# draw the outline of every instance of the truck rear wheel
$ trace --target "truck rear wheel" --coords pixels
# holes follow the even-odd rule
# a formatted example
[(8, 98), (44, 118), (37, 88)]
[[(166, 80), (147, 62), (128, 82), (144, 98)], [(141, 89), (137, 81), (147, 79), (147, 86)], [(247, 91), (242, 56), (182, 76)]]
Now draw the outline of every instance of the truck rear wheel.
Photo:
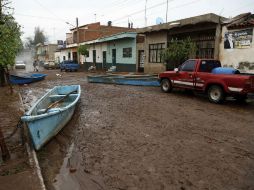
[(223, 103), (225, 99), (225, 94), (223, 89), (221, 89), (223, 88), (217, 85), (213, 85), (209, 87), (208, 91), (208, 95), (210, 102), (218, 104), (221, 103)]
[(163, 79), (161, 82), (161, 90), (164, 92), (171, 92), (172, 90), (172, 84), (170, 80), (168, 79)]

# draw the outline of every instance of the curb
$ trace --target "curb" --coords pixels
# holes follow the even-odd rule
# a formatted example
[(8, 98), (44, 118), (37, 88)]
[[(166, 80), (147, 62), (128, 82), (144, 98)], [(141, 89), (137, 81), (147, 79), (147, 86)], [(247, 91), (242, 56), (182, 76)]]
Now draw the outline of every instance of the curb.
[[(39, 180), (40, 184), (41, 190), (46, 190), (46, 188), (43, 177), (41, 172), (41, 168), (40, 168), (38, 160), (37, 155), (33, 147), (26, 141), (25, 143), (25, 147), (27, 152), (30, 166), (32, 167)], [(25, 112), (24, 106), (20, 92), (18, 93), (23, 113)], [(25, 139), (29, 139), (29, 135), (28, 132), (26, 124), (25, 127), (26, 125), (24, 132), (26, 134), (24, 134), (27, 138)]]

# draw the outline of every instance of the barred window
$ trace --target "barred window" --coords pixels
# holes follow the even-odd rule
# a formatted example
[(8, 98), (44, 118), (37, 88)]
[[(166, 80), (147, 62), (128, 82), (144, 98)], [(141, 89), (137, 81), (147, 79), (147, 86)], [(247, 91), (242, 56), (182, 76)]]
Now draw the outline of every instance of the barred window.
[(165, 48), (165, 43), (160, 43), (156, 44), (149, 44), (149, 62), (152, 63), (160, 63), (164, 62), (162, 60), (162, 53)]
[(132, 57), (132, 48), (123, 48), (123, 57), (126, 58)]

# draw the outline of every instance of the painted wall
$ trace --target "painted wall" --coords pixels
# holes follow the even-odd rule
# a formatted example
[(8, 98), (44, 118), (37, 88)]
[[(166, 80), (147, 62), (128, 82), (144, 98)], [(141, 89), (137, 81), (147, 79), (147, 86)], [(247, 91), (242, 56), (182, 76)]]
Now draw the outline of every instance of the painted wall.
[[(249, 62), (252, 66), (252, 68), (250, 70), (248, 66), (243, 69), (239, 69), (244, 72), (249, 72), (254, 73), (254, 68), (253, 70), (254, 64), (254, 55), (253, 57), (254, 51), (254, 32), (253, 30), (252, 42), (250, 48), (240, 49), (224, 49), (224, 39), (225, 33), (230, 32), (242, 30), (244, 30), (245, 29), (233, 30), (228, 30), (226, 26), (223, 26), (222, 29), (222, 36), (220, 44), (220, 49), (219, 58), (221, 62), (223, 67), (231, 67), (238, 68), (240, 63), (241, 65), (242, 63), (240, 62)], [(252, 30), (254, 29), (253, 27)]]
[[(95, 44), (91, 44), (89, 48), (89, 55), (90, 56), (86, 57), (86, 62), (88, 62), (92, 63), (93, 61), (93, 50), (96, 50), (96, 63), (102, 63), (103, 61), (103, 51), (107, 51), (107, 43), (99, 43)], [(84, 56), (82, 56), (83, 62), (84, 60)]]
[[(125, 39), (121, 39), (99, 43), (90, 44), (89, 52), (89, 56), (87, 57), (86, 58), (86, 63), (83, 63), (86, 65), (85, 69), (89, 68), (93, 63), (93, 50), (96, 50), (96, 67), (106, 68), (109, 69), (112, 65), (112, 49), (116, 49), (116, 65), (117, 71), (135, 72), (136, 70), (136, 39), (134, 38), (123, 38)], [(123, 48), (132, 48), (132, 57), (123, 57)], [(103, 61), (103, 51), (106, 51), (106, 65), (102, 65)], [(84, 60), (84, 58), (82, 55), (82, 59)]]
[(63, 49), (65, 50), (61, 50), (60, 52), (55, 52), (54, 56), (54, 60), (57, 61), (59, 60), (61, 63), (64, 59), (63, 59), (65, 55), (65, 61), (66, 60), (68, 60), (68, 54), (70, 51), (71, 55), (71, 61), (72, 59), (72, 54), (71, 49)]
[[(132, 38), (126, 38), (124, 39), (113, 41), (108, 42), (107, 51), (107, 63), (112, 63), (112, 49), (116, 49), (116, 64), (136, 64), (136, 40)], [(123, 48), (132, 48), (132, 57), (123, 57)]]
[[(158, 31), (160, 32), (148, 33), (146, 34), (145, 41), (145, 55), (144, 72), (147, 73), (158, 73), (162, 72), (166, 70), (166, 65), (163, 63), (150, 63), (149, 60), (149, 44), (164, 43), (166, 44), (167, 42), (167, 32), (165, 31)], [(165, 46), (166, 48), (166, 45)]]

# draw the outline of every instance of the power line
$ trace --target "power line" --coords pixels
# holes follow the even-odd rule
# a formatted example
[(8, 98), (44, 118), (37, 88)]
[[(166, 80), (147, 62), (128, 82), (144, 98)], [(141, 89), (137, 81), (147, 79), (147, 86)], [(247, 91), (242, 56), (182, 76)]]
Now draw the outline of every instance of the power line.
[(51, 14), (52, 15), (59, 20), (60, 20), (65, 23), (70, 25), (75, 26), (69, 23), (69, 22), (65, 20), (60, 17), (59, 17), (52, 11), (42, 4), (37, 0), (34, 0), (34, 2), (35, 2), (45, 10)]
[[(113, 22), (124, 19), (127, 17), (133, 16), (134, 15), (139, 14), (145, 11), (145, 9), (144, 9), (137, 11), (130, 14), (124, 16), (117, 19), (113, 20)], [(197, 2), (198, 1), (202, 1), (200, 0), (196, 0), (183, 4), (173, 7), (169, 8), (171, 9), (175, 9), (183, 7)], [(163, 5), (167, 3), (167, 1), (165, 2), (159, 3), (147, 8), (146, 10), (149, 10)], [(173, 1), (175, 0), (171, 0)]]
[(58, 19), (59, 18), (47, 17), (33, 15), (29, 15), (20, 13), (15, 13), (15, 15), (24, 16), (25, 17), (36, 18), (50, 20), (55, 20), (60, 22), (64, 22), (63, 21)]

